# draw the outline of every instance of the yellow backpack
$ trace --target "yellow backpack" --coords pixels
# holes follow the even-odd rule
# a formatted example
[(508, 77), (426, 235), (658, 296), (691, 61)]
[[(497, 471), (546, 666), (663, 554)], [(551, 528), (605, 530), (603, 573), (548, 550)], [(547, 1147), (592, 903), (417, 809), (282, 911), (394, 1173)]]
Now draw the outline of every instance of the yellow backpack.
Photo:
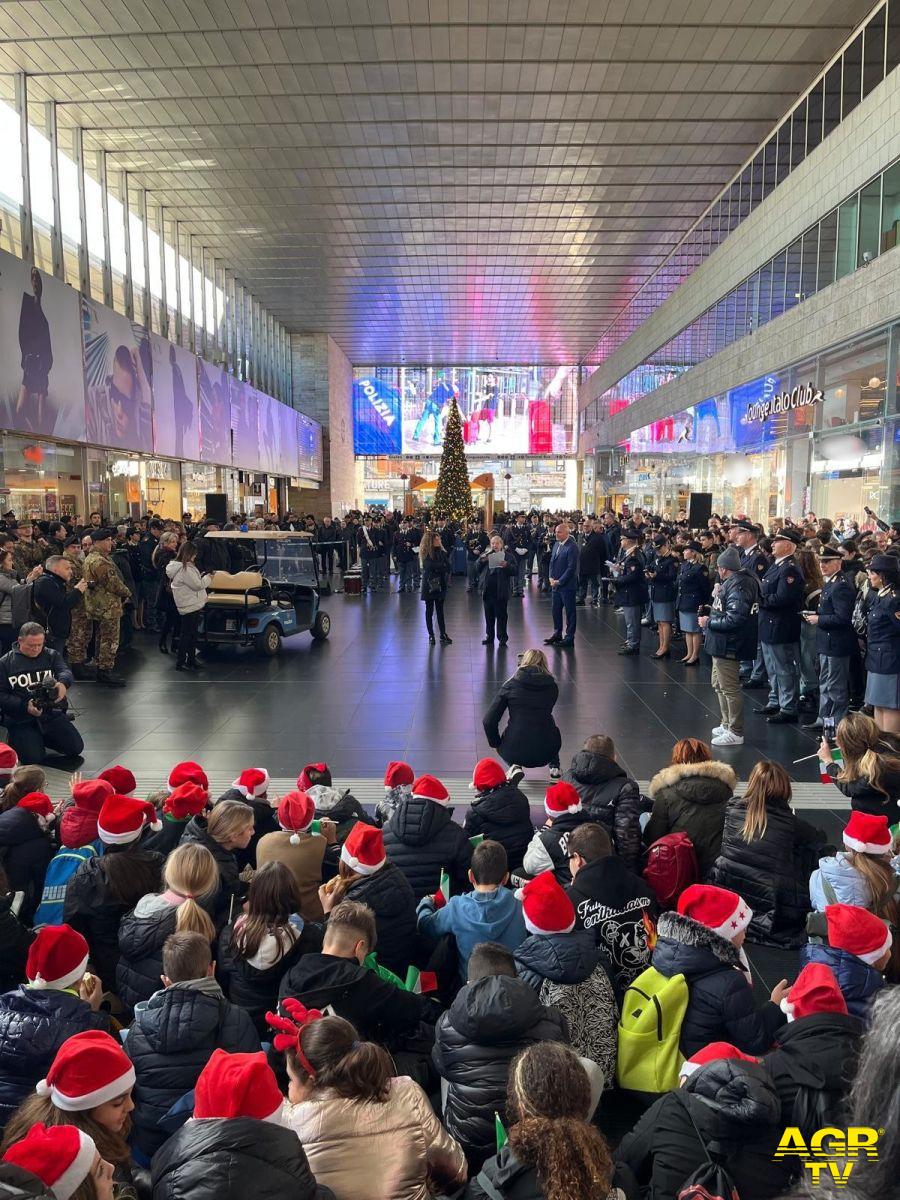
[(678, 1087), (679, 1072), (684, 1059), (679, 1047), (681, 1028), (688, 1003), (689, 991), (683, 974), (666, 977), (651, 965), (625, 991), (618, 1028), (617, 1082), (621, 1088), (642, 1093), (662, 1093)]

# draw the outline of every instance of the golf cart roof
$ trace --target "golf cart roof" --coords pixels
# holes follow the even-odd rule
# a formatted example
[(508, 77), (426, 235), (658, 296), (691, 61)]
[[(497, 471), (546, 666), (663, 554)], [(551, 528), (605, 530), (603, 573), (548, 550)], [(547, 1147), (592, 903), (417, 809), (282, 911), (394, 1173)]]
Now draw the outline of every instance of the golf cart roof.
[(313, 535), (309, 532), (301, 531), (264, 530), (244, 531), (233, 531), (217, 530), (206, 532), (205, 537), (233, 540), (272, 540), (311, 539)]

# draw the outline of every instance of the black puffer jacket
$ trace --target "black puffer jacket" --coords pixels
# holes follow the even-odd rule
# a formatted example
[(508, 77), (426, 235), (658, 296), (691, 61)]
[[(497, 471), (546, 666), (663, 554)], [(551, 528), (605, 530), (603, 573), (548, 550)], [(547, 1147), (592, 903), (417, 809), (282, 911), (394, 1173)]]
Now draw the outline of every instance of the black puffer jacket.
[(256, 1200), (335, 1200), (331, 1190), (316, 1184), (300, 1141), (294, 1132), (274, 1123), (246, 1118), (212, 1119), (188, 1122), (154, 1156), (152, 1164), (152, 1200), (246, 1200), (251, 1196)]
[(0, 1165), (0, 1200), (55, 1200), (55, 1194), (49, 1190), (37, 1176), (11, 1163), (3, 1162)]
[(90, 1030), (109, 1030), (107, 1015), (93, 1012), (88, 1003), (67, 991), (40, 989), (23, 986), (0, 996), (0, 1120), (0, 1125), (5, 1125), (12, 1113), (25, 1098), (33, 1092), (37, 1082), (46, 1075), (61, 1044), (72, 1035)]
[(503, 845), (506, 850), (510, 872), (521, 869), (524, 852), (534, 832), (528, 799), (518, 786), (510, 781), (487, 791), (478, 793), (466, 813), (464, 827), (467, 836), (482, 835)]
[(36, 815), (24, 808), (14, 807), (0, 814), (0, 852), (11, 892), (24, 892), (25, 897), (22, 907), (23, 918), (30, 923), (40, 899), (46, 869), (54, 850), (49, 833), (43, 830)]
[[(680, 1090), (666, 1094), (656, 1101), (621, 1143), (615, 1158), (632, 1170), (646, 1190), (646, 1200), (673, 1200), (690, 1175), (707, 1162), (706, 1149), (728, 1170), (740, 1196), (760, 1200), (779, 1195), (788, 1182), (789, 1169), (773, 1157), (784, 1127), (779, 1096), (765, 1067), (730, 1060), (716, 1060), (692, 1074)], [(702, 1136), (706, 1151), (697, 1136), (691, 1118)]]
[(591, 932), (576, 929), (567, 934), (545, 935), (529, 935), (513, 953), (519, 977), (539, 991), (545, 979), (564, 984), (577, 984), (588, 978), (603, 960), (603, 956)]
[(750, 842), (744, 841), (741, 835), (746, 813), (746, 805), (742, 799), (734, 799), (727, 805), (721, 852), (709, 876), (711, 883), (738, 893), (753, 910), (753, 919), (748, 929), (748, 940), (765, 944), (798, 947), (806, 943), (805, 920), (811, 908), (808, 886), (809, 878), (818, 861), (818, 849), (825, 843), (824, 835), (794, 815), (789, 806), (769, 801), (766, 806), (767, 826), (763, 835)]
[(670, 765), (657, 773), (650, 782), (649, 791), (653, 801), (653, 810), (643, 834), (647, 846), (669, 833), (683, 832), (692, 840), (697, 857), (701, 878), (706, 878), (720, 852), (727, 803), (732, 797), (737, 782), (735, 772), (728, 764), (716, 761)]
[(652, 956), (652, 965), (668, 978), (680, 973), (684, 974), (689, 990), (689, 1002), (681, 1028), (680, 1047), (686, 1058), (713, 1041), (727, 1041), (749, 1054), (762, 1054), (771, 1047), (775, 1033), (786, 1021), (785, 1015), (775, 1003), (767, 1002), (757, 1009), (751, 987), (739, 967), (739, 952), (733, 945), (698, 922), (673, 912), (662, 914), (658, 923), (658, 940)]
[(338, 788), (321, 784), (317, 784), (306, 790), (315, 805), (317, 819), (328, 818), (337, 825), (336, 835), (339, 843), (343, 843), (357, 822), (361, 821), (365, 824), (374, 824), (374, 820), (368, 815), (359, 802), (348, 789), (342, 790)]
[(11, 896), (0, 893), (0, 993), (16, 988), (25, 977), (25, 967), (29, 947), (34, 937), (33, 931), (25, 927), (12, 911)]
[(201, 1071), (217, 1047), (231, 1053), (250, 1053), (260, 1050), (260, 1041), (248, 1014), (225, 999), (187, 984), (177, 984), (158, 992), (138, 1009), (124, 1045), (135, 1067), (134, 1112), (132, 1116), (134, 1143), (145, 1155), (152, 1156), (166, 1140), (167, 1133), (159, 1129), (159, 1122), (176, 1101), (194, 1088)]
[(260, 1037), (271, 1040), (271, 1031), (265, 1021), (266, 1011), (274, 1011), (282, 979), (304, 954), (321, 952), (323, 938), (322, 925), (305, 922), (299, 937), (285, 954), (269, 967), (260, 967), (235, 954), (232, 942), (234, 925), (225, 926), (219, 938), (216, 956), (216, 974), (223, 989), (230, 1000), (248, 1013)]
[[(496, 697), (484, 716), (483, 724), (488, 744), (496, 749), (506, 763), (532, 767), (544, 766), (557, 758), (562, 744), (560, 732), (553, 718), (552, 711), (560, 692), (553, 676), (534, 667), (520, 667), (513, 676), (502, 684)], [(499, 729), (500, 719), (508, 710), (508, 722), (502, 736)]]
[(159, 907), (147, 916), (137, 916), (133, 911), (123, 916), (119, 929), (119, 946), (120, 956), (116, 972), (116, 990), (126, 1009), (132, 1012), (139, 1001), (147, 1000), (162, 987), (162, 951), (166, 938), (176, 930), (178, 906), (168, 904), (164, 907)]
[[(838, 779), (839, 767), (828, 771), (839, 791), (850, 800), (851, 809), (871, 815), (886, 815), (890, 827), (900, 823), (900, 773), (888, 765), (882, 772), (882, 782), (885, 792), (876, 790), (865, 775), (851, 782), (844, 782)], [(897, 755), (897, 750), (887, 744), (884, 752), (894, 759)]]
[(472, 847), (463, 829), (452, 820), (452, 810), (429, 799), (411, 797), (400, 802), (383, 830), (384, 845), (389, 858), (402, 872), (410, 883), (416, 901), (438, 889), (442, 867), (450, 873), (452, 895), (469, 889), (467, 875), (471, 859)]
[(841, 1013), (823, 1012), (804, 1017), (783, 1026), (777, 1033), (775, 1047), (764, 1056), (763, 1061), (770, 1073), (781, 1100), (783, 1122), (800, 1128), (806, 1138), (823, 1125), (841, 1125), (844, 1115), (844, 1106), (855, 1074), (864, 1023), (857, 1017)]
[(376, 952), (379, 963), (403, 977), (414, 958), (416, 939), (416, 898), (409, 880), (394, 862), (388, 861), (380, 870), (354, 881), (345, 898), (367, 905), (375, 915), (377, 930)]
[[(135, 887), (139, 894), (126, 897), (122, 903), (114, 896), (106, 872), (106, 855), (86, 860), (71, 878), (67, 886), (63, 910), (63, 921), (82, 933), (90, 946), (90, 962), (92, 971), (99, 976), (105, 988), (110, 991), (116, 984), (119, 953), (118, 934), (121, 920), (135, 905), (144, 889), (142, 885)], [(139, 857), (155, 874), (155, 885), (157, 889), (162, 885), (163, 856), (155, 851), (129, 850), (128, 855), (132, 863)]]
[(209, 835), (207, 819), (202, 816), (194, 816), (188, 824), (182, 836), (182, 843), (197, 843), (207, 848), (213, 856), (219, 869), (220, 885), (218, 893), (210, 903), (210, 911), (217, 929), (221, 928), (227, 921), (238, 914), (247, 886), (240, 878), (240, 870), (235, 854), (225, 849)]
[(521, 1048), (543, 1040), (568, 1043), (568, 1028), (558, 1010), (542, 1005), (535, 990), (523, 980), (506, 976), (490, 976), (466, 985), (437, 1023), (433, 1062), (439, 1074), (449, 1084), (442, 1123), (462, 1145), (471, 1171), (478, 1168), (495, 1149), (494, 1112), (507, 1124), (505, 1108), (510, 1061)]
[(638, 868), (642, 849), (640, 823), (641, 797), (638, 785), (617, 762), (611, 759), (583, 750), (573, 757), (570, 769), (565, 777), (575, 788), (581, 798), (583, 809), (589, 820), (603, 825), (609, 833), (618, 854), (631, 869)]

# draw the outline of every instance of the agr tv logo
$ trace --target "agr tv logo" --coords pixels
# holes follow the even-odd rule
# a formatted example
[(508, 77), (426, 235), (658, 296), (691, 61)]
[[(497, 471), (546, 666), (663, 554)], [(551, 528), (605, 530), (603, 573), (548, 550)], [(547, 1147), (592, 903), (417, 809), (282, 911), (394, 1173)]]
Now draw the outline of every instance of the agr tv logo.
[(845, 1130), (834, 1127), (825, 1127), (813, 1133), (807, 1143), (798, 1127), (786, 1127), (774, 1156), (777, 1161), (789, 1156), (802, 1158), (805, 1169), (810, 1173), (812, 1185), (816, 1185), (826, 1180), (832, 1181), (837, 1187), (846, 1186), (855, 1163), (861, 1158), (878, 1159), (877, 1144), (878, 1138), (884, 1134), (884, 1130), (865, 1127), (850, 1127)]

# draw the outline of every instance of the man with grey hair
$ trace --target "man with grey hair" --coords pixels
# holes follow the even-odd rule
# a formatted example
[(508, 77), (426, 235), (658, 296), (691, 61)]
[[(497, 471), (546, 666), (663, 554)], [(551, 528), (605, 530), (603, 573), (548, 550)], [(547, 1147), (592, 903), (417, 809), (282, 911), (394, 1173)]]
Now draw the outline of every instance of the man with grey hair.
[[(555, 535), (556, 539), (552, 550), (549, 571), (549, 580), (552, 596), (552, 610), (554, 626), (553, 635), (545, 640), (545, 644), (566, 647), (573, 647), (577, 616), (576, 602), (579, 556), (578, 549), (569, 527), (565, 522), (560, 522), (556, 527)], [(566, 619), (565, 638), (562, 629), (564, 611)]]
[(64, 655), (66, 642), (70, 634), (73, 610), (83, 605), (83, 596), (88, 584), (82, 579), (70, 588), (74, 568), (69, 558), (62, 555), (52, 555), (45, 561), (43, 573), (34, 581), (32, 593), (32, 607), (46, 630), (46, 640), (48, 647)]
[(505, 647), (508, 643), (507, 622), (511, 582), (516, 576), (519, 565), (512, 550), (504, 548), (503, 538), (496, 534), (490, 538), (489, 546), (479, 557), (476, 564), (476, 571), (484, 608), (486, 635), (481, 644), (489, 646), (494, 643), (495, 627), (498, 644)]

